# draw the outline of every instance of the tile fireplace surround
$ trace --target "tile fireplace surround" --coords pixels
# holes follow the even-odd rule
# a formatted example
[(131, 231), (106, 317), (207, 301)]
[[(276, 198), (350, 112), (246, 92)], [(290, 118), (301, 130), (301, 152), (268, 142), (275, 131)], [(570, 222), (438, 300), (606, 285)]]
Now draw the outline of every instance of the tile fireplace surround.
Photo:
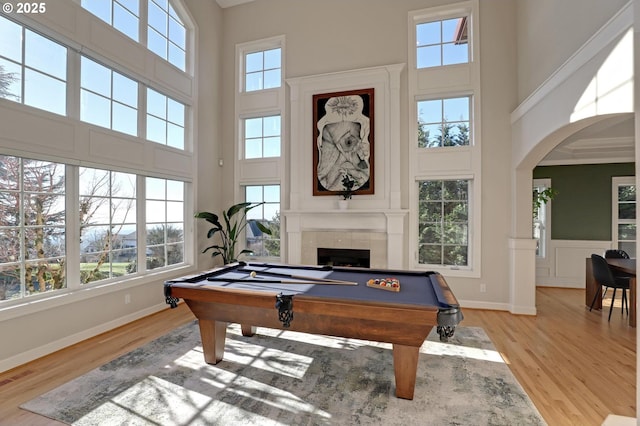
[(404, 262), (406, 254), (405, 250), (404, 231), (408, 211), (350, 211), (331, 210), (320, 212), (284, 212), (286, 222), (288, 250), (287, 263), (317, 265), (317, 248), (341, 248), (370, 250), (370, 268), (376, 268), (401, 269), (405, 268)]

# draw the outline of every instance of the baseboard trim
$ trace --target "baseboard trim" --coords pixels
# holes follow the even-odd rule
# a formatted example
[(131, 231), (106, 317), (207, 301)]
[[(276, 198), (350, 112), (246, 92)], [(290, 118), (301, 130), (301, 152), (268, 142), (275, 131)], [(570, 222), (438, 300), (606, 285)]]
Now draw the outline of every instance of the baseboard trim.
[(92, 328), (84, 330), (80, 332), (16, 355), (4, 360), (0, 360), (0, 373), (7, 371), (11, 369), (47, 355), (100, 334), (155, 313), (168, 308), (165, 303), (161, 303), (122, 317), (116, 319)]

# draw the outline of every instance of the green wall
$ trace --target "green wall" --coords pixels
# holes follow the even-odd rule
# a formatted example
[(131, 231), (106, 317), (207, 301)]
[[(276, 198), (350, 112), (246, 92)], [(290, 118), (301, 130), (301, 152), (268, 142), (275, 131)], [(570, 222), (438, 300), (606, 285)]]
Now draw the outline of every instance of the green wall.
[(576, 240), (611, 240), (611, 227), (612, 177), (635, 175), (635, 163), (620, 163), (618, 164), (602, 164), (555, 166), (538, 166), (533, 171), (533, 179), (551, 178), (551, 186), (559, 192), (552, 201), (551, 239)]

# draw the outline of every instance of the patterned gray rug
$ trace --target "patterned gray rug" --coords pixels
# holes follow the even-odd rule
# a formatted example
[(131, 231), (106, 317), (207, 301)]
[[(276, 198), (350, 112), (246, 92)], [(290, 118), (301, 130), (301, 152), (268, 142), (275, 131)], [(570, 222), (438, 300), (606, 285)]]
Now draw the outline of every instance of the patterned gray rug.
[(481, 328), (459, 327), (450, 343), (440, 343), (434, 330), (421, 349), (415, 395), (412, 401), (396, 398), (391, 345), (387, 344), (261, 328), (254, 337), (242, 337), (238, 326), (229, 325), (224, 360), (215, 366), (204, 363), (198, 327), (195, 321), (24, 404), (21, 408), (73, 425), (352, 425), (541, 425), (545, 422)]

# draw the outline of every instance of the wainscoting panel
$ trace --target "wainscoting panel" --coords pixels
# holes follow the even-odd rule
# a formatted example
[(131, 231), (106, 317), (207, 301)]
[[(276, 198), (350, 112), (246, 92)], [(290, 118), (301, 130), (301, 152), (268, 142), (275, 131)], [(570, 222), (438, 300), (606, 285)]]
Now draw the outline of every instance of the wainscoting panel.
[(574, 288), (584, 288), (585, 284), (585, 261), (592, 253), (603, 254), (608, 249), (612, 247), (611, 241), (569, 240), (551, 240), (550, 244), (547, 251), (548, 255), (546, 259), (536, 259), (536, 282), (537, 286)]

